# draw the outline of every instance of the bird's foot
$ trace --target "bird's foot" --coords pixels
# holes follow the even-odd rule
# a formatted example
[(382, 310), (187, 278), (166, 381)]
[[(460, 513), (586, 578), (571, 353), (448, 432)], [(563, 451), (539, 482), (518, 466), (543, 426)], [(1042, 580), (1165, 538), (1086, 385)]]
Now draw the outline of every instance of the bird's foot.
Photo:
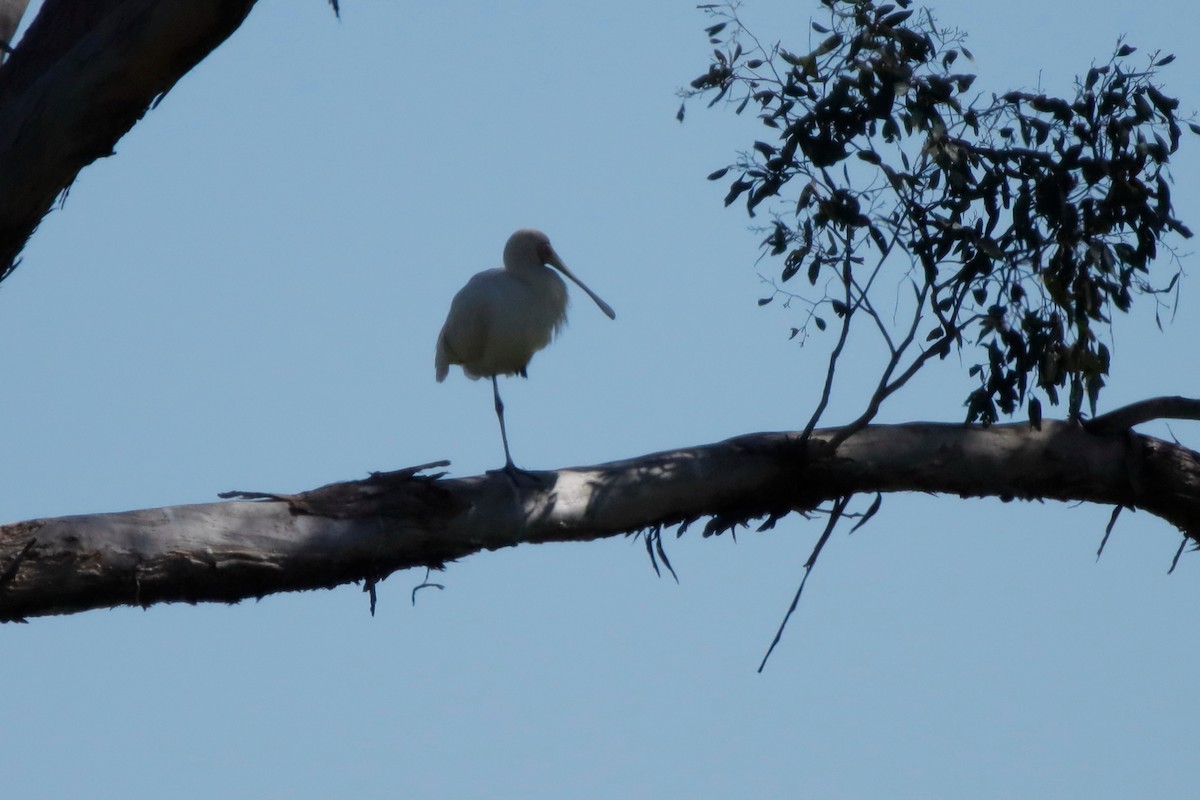
[(516, 467), (511, 461), (503, 467), (495, 470), (489, 470), (487, 474), (493, 474), (502, 473), (507, 476), (514, 485), (519, 488), (523, 485), (529, 487), (539, 488), (546, 483), (539, 474)]

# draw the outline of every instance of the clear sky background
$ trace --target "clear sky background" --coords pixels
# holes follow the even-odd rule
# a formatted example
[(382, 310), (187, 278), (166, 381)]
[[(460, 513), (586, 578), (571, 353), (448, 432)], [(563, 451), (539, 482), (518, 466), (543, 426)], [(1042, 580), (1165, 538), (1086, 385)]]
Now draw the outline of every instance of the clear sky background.
[[(831, 340), (787, 341), (798, 311), (758, 306), (757, 236), (706, 175), (763, 134), (756, 122), (696, 103), (679, 126), (675, 91), (707, 67), (706, 17), (689, 2), (345, 2), (340, 23), (321, 0), (261, 0), (245, 25), (118, 145), (116, 156), (88, 168), (28, 246), (22, 267), (0, 287), (0, 514), (6, 521), (214, 500), (220, 490), (292, 491), (448, 457), (457, 476), (499, 466), (503, 456), (486, 382), (433, 381), (433, 346), (451, 297), (474, 271), (497, 265), (506, 236), (522, 225), (546, 229), (566, 262), (618, 311), (613, 323), (576, 291), (570, 328), (531, 364), (529, 380), (503, 384), (514, 458), (531, 469), (590, 464), (757, 431), (800, 428), (811, 412)], [(666, 542), (681, 583), (656, 578), (638, 540), (524, 547), (470, 557), (434, 578), (446, 585), (408, 598), (423, 572), (398, 573), (382, 584), (376, 617), (358, 587), (273, 597), (236, 606), (125, 608), (0, 627), (0, 791), (9, 798), (778, 797), (1192, 797), (1198, 772), (1200, 555), (1165, 575), (1180, 538), (1164, 521), (1125, 512), (1100, 562), (1094, 556), (1111, 508), (892, 496), (868, 527), (830, 542), (780, 648), (762, 676), (754, 671), (791, 597), (822, 522), (788, 518), (770, 533)], [(939, 19), (967, 30), (982, 88), (1069, 91), (1072, 78), (1109, 55), (1117, 38), (1179, 56), (1163, 75), (1169, 93), (1200, 107), (1199, 7), (1191, 0), (1137, 3), (1012, 0), (1004, 3), (942, 2)], [(1186, 279), (1178, 319), (1159, 335), (1149, 307), (1116, 325), (1116, 364), (1103, 408), (1157, 394), (1200, 395), (1196, 356), (1200, 312), (1195, 277)], [(949, 358), (885, 408), (884, 420), (962, 420), (966, 370)], [(744, 15), (763, 37), (803, 45), (816, 1), (746, 0)], [(1200, 139), (1189, 134), (1175, 168), (1177, 212), (1200, 228)], [(847, 422), (862, 410), (865, 371), (847, 362), (827, 424)], [(1158, 424), (1145, 431), (1200, 446), (1200, 426)]]

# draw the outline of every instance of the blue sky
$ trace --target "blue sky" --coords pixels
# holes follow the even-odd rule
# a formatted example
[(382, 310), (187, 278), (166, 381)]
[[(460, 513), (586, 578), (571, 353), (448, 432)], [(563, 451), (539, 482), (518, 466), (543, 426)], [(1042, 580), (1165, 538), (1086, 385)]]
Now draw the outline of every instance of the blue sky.
[[(618, 311), (615, 323), (575, 292), (570, 328), (530, 365), (530, 380), (503, 384), (514, 458), (533, 469), (589, 464), (751, 432), (802, 427), (816, 399), (829, 341), (788, 342), (796, 310), (761, 307), (755, 233), (704, 176), (762, 135), (755, 123), (694, 103), (679, 126), (675, 90), (706, 68), (705, 17), (689, 2), (344, 3), (340, 23), (321, 1), (261, 0), (240, 32), (185, 79), (105, 160), (87, 169), (29, 245), (23, 266), (0, 287), (0, 497), (5, 520), (210, 501), (224, 489), (288, 491), (448, 457), (459, 476), (498, 466), (503, 456), (486, 383), (433, 378), (433, 344), (452, 295), (474, 271), (497, 265), (506, 235), (527, 224), (546, 229), (566, 262)], [(1190, 678), (1200, 650), (1190, 612), (1200, 599), (1195, 556), (1166, 576), (1178, 535), (1148, 514), (1123, 514), (1102, 561), (1094, 557), (1110, 508), (890, 496), (869, 527), (833, 539), (767, 672), (754, 671), (791, 597), (821, 522), (789, 518), (770, 533), (666, 542), (682, 583), (656, 578), (637, 540), (514, 548), (455, 563), (410, 605), (421, 572), (396, 574), (382, 585), (375, 619), (357, 586), (236, 605), (109, 610), (2, 628), (0, 678), (6, 687), (0, 758), (6, 796), (26, 798), (621, 797), (1186, 797), (1200, 765), (1191, 743), (1200, 697)], [(1004, 4), (942, 3), (939, 19), (967, 31), (983, 88), (1063, 90), (1125, 32), (1132, 44), (1179, 55), (1163, 78), (1190, 109), (1200, 104), (1199, 9), (1185, 0), (1157, 3), (1152, 15), (1124, 3), (1012, 1)], [(1158, 335), (1148, 308), (1115, 325), (1115, 368), (1104, 407), (1158, 394), (1200, 395), (1194, 352), (1200, 318), (1189, 278), (1176, 322)], [(968, 378), (949, 359), (885, 407), (885, 420), (960, 420)], [(744, 14), (766, 40), (804, 41), (813, 2), (746, 0)], [(1190, 137), (1174, 171), (1178, 214), (1200, 225), (1200, 140)], [(849, 363), (827, 423), (857, 417), (871, 352)], [(1146, 426), (1196, 447), (1200, 425)]]

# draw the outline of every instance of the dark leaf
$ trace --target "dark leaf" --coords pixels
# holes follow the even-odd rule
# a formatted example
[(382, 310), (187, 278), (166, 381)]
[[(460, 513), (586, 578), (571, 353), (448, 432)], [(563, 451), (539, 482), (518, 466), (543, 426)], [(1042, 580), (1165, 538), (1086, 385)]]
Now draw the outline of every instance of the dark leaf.
[(739, 179), (732, 184), (729, 191), (724, 200), (724, 204), (727, 206), (734, 202), (739, 196), (753, 185), (752, 182), (743, 179)]
[(814, 321), (818, 329), (822, 331), (826, 330), (827, 324), (823, 318), (819, 317), (814, 317)]
[(788, 255), (786, 259), (784, 268), (781, 274), (781, 280), (785, 282), (795, 275), (801, 266), (810, 249), (807, 245), (793, 250)]
[(788, 51), (781, 48), (779, 52), (780, 57), (789, 64), (793, 66), (806, 67), (809, 62), (805, 57), (798, 56)]
[(1073, 419), (1078, 419), (1081, 413), (1083, 397), (1083, 387), (1081, 379), (1077, 376), (1073, 376), (1070, 382), (1070, 393), (1068, 403), (1068, 410), (1069, 416)]
[(888, 253), (888, 242), (885, 236), (878, 228), (871, 224), (868, 228), (870, 236), (881, 253)]
[(888, 27), (895, 27), (909, 18), (914, 12), (911, 10), (902, 10), (889, 15), (881, 20), (881, 24)]
[(815, 285), (819, 272), (820, 268), (822, 264), (821, 260), (818, 258), (812, 261), (808, 269), (807, 276), (811, 285)]
[(1097, 560), (1101, 557), (1104, 549), (1117, 520), (1124, 506), (1117, 505), (1111, 514), (1110, 519), (1106, 527), (1105, 532), (1097, 552)]
[(1098, 375), (1093, 375), (1087, 379), (1087, 392), (1090, 411), (1093, 418), (1096, 414), (1096, 409), (1099, 393), (1104, 384), (1103, 379)]
[(1125, 44), (1120, 47), (1116, 53), (1116, 57), (1126, 57), (1130, 55), (1135, 52), (1137, 48), (1127, 44)]
[(1170, 54), (1155, 62), (1154, 65), (1156, 67), (1160, 67), (1165, 66), (1169, 64), (1175, 60), (1176, 56), (1174, 54)]
[(1146, 93), (1155, 106), (1165, 117), (1170, 118), (1173, 116), (1173, 112), (1179, 107), (1179, 103), (1178, 99), (1168, 97), (1164, 95), (1157, 89), (1153, 86), (1146, 86)]
[(731, 167), (725, 167), (711, 173), (707, 176), (707, 180), (713, 181), (722, 178), (728, 171)]
[(730, 84), (722, 82), (718, 93), (712, 98), (708, 104), (709, 109), (712, 107), (722, 99), (728, 91)]
[(776, 148), (769, 144), (761, 141), (755, 141), (753, 145), (754, 149), (769, 158), (776, 152)]
[(842, 43), (843, 39), (842, 35), (835, 33), (822, 42), (817, 52), (822, 54), (830, 52), (837, 48)]
[(1134, 105), (1140, 121), (1145, 121), (1152, 118), (1153, 112), (1149, 103), (1142, 92), (1134, 95)]
[(1041, 430), (1042, 412), (1040, 401), (1035, 397), (1031, 397), (1028, 403), (1029, 420), (1032, 427), (1037, 430)]
[(774, 296), (765, 298), (761, 298), (756, 302), (760, 307), (769, 304), (774, 298)]

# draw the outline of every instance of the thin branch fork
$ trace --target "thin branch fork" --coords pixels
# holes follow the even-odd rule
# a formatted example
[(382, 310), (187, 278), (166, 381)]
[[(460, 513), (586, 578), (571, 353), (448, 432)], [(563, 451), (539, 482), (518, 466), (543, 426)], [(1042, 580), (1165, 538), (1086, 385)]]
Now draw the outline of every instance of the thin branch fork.
[(268, 501), (234, 501), (20, 522), (0, 527), (0, 619), (9, 620), (124, 605), (147, 606), (162, 602), (235, 602), (276, 592), (323, 588), (356, 581), (372, 587), (396, 570), (415, 567), (437, 568), (473, 553), (529, 543), (582, 541), (640, 532), (711, 517), (704, 535), (720, 533), (763, 516), (773, 519), (851, 494), (900, 491), (1090, 502), (1147, 510), (1200, 541), (1200, 454), (1179, 445), (1128, 431), (1101, 435), (1073, 423), (1046, 420), (1039, 431), (1024, 423), (988, 427), (927, 423), (867, 426), (832, 449), (840, 428), (817, 429), (806, 443), (798, 432), (751, 434), (722, 442), (593, 466), (538, 473), (540, 485), (518, 486), (501, 473), (454, 479), (401, 470), (292, 495), (267, 495)]

